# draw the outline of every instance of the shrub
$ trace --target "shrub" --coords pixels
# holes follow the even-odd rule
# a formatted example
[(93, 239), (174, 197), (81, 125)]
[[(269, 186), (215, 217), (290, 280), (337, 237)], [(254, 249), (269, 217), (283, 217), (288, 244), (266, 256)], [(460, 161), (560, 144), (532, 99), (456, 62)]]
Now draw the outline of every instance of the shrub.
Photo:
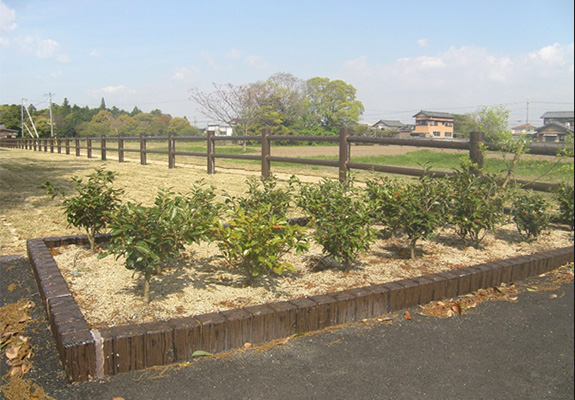
[(117, 258), (124, 255), (126, 268), (143, 273), (145, 278), (143, 295), (145, 303), (149, 301), (150, 280), (153, 270), (160, 272), (162, 265), (179, 257), (186, 243), (198, 242), (205, 237), (215, 220), (218, 206), (211, 203), (214, 197), (212, 189), (203, 190), (195, 185), (190, 195), (184, 195), (164, 190), (160, 190), (157, 195), (153, 206), (147, 207), (135, 203), (129, 202), (123, 205), (115, 212), (110, 214), (111, 238), (107, 253), (102, 255), (115, 254)]
[(228, 197), (226, 201), (227, 206), (226, 215), (230, 217), (228, 223), (221, 222), (214, 230), (214, 237), (222, 254), (228, 265), (241, 269), (253, 284), (254, 278), (264, 273), (271, 273), (280, 274), (286, 269), (294, 269), (290, 264), (282, 261), (282, 257), (289, 251), (294, 249), (299, 253), (308, 249), (308, 242), (302, 227), (289, 225), (286, 217), (292, 199), (291, 190), (291, 184), (285, 188), (278, 188), (275, 176), (268, 179), (250, 179), (246, 181), (248, 185), (248, 193), (242, 197)]
[(493, 230), (503, 219), (503, 207), (507, 192), (501, 186), (494, 175), (488, 174), (475, 174), (476, 169), (471, 164), (462, 164), (461, 169), (454, 172), (454, 176), (447, 179), (451, 187), (452, 198), (449, 206), (450, 212), (450, 221), (454, 226), (457, 233), (464, 239), (469, 237), (474, 247), (478, 248), (486, 233)]
[(550, 219), (547, 210), (548, 206), (546, 201), (542, 196), (533, 194), (516, 195), (513, 200), (513, 204), (511, 213), (514, 221), (519, 232), (527, 241), (537, 237), (548, 227)]
[(417, 183), (401, 184), (396, 180), (385, 178), (375, 181), (368, 181), (368, 193), (376, 211), (376, 218), (383, 224), (389, 227), (393, 233), (403, 232), (407, 235), (409, 242), (409, 249), (410, 257), (414, 259), (417, 241), (421, 239), (428, 239), (434, 236), (436, 229), (446, 222), (445, 216), (448, 206), (448, 188), (444, 179), (424, 176)]
[(371, 226), (374, 222), (372, 206), (363, 192), (356, 189), (352, 179), (347, 187), (341, 182), (329, 179), (324, 179), (318, 184), (309, 185), (300, 184), (300, 196), (297, 203), (312, 220), (315, 226), (314, 239), (322, 248), (323, 253), (328, 255), (338, 262), (342, 263), (345, 269), (349, 268), (360, 253), (368, 251), (376, 237), (376, 232)]
[(272, 208), (269, 204), (262, 203), (255, 208), (251, 208), (248, 212), (239, 206), (229, 210), (230, 222), (225, 224), (220, 222), (218, 227), (214, 229), (214, 237), (224, 258), (229, 265), (241, 269), (252, 283), (255, 277), (263, 273), (270, 273), (281, 274), (285, 269), (294, 270), (292, 265), (282, 261), (282, 256), (294, 248), (299, 253), (308, 250), (308, 243), (303, 228), (297, 225), (290, 225), (285, 218), (274, 216)]
[[(112, 185), (116, 177), (115, 173), (98, 167), (93, 173), (88, 176), (87, 182), (77, 176), (72, 178), (75, 184), (76, 195), (64, 199), (62, 203), (67, 220), (70, 225), (80, 228), (83, 228), (86, 232), (90, 246), (91, 253), (94, 253), (95, 245), (95, 236), (106, 229), (108, 221), (108, 213), (114, 212), (118, 207), (120, 203), (119, 196), (123, 195), (123, 190), (113, 188)], [(66, 195), (63, 191), (56, 189), (52, 183), (46, 182), (43, 186), (50, 193), (60, 192), (62, 195)]]
[(561, 184), (559, 188), (556, 193), (556, 197), (559, 203), (559, 221), (570, 226), (571, 230), (575, 229), (574, 228), (574, 186), (565, 184)]

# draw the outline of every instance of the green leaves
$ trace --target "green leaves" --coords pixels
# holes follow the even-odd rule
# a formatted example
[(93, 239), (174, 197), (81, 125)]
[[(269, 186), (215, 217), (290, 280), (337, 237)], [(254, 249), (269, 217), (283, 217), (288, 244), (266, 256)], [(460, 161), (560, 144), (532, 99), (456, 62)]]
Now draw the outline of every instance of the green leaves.
[(548, 205), (544, 198), (541, 195), (531, 194), (516, 195), (513, 200), (512, 216), (515, 223), (520, 234), (527, 240), (535, 239), (548, 227), (550, 218), (547, 212)]
[(300, 196), (297, 203), (312, 220), (315, 226), (314, 240), (323, 247), (323, 252), (344, 265), (348, 269), (360, 253), (368, 251), (371, 245), (376, 240), (376, 231), (370, 226), (374, 223), (372, 205), (367, 200), (365, 192), (356, 189), (351, 180), (347, 188), (342, 182), (324, 178), (319, 184), (300, 185)]
[(307, 250), (309, 246), (303, 228), (297, 225), (290, 225), (285, 217), (286, 209), (277, 207), (273, 202), (277, 198), (283, 199), (283, 204), (288, 205), (291, 198), (286, 189), (275, 189), (275, 183), (264, 183), (264, 191), (254, 190), (250, 192), (251, 196), (230, 201), (227, 213), (229, 223), (220, 222), (214, 230), (214, 237), (225, 260), (231, 266), (240, 268), (247, 275), (250, 280), (264, 273), (282, 274), (284, 270), (294, 270), (291, 265), (281, 261), (282, 256), (294, 248), (298, 252)]
[[(76, 195), (65, 199), (62, 204), (69, 224), (73, 226), (85, 229), (90, 243), (91, 252), (94, 252), (95, 240), (95, 235), (102, 232), (107, 226), (109, 219), (108, 215), (117, 209), (120, 203), (119, 196), (123, 195), (123, 190), (115, 189), (111, 186), (116, 176), (114, 172), (106, 170), (102, 168), (97, 168), (95, 172), (88, 176), (87, 183), (81, 178), (76, 177), (72, 178), (75, 183)], [(54, 190), (54, 186), (48, 181), (45, 186), (49, 190)]]
[(571, 230), (575, 229), (574, 228), (575, 213), (574, 210), (574, 186), (570, 185), (562, 184), (559, 188), (556, 193), (556, 197), (559, 204), (559, 221), (570, 226)]

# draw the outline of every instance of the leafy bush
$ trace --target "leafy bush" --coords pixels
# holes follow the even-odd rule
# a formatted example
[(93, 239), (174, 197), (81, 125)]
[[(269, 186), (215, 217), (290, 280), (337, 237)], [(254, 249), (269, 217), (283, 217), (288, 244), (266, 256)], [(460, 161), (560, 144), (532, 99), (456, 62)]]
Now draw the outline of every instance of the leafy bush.
[(247, 180), (248, 192), (244, 197), (230, 197), (226, 200), (229, 223), (220, 222), (215, 230), (214, 239), (218, 242), (218, 246), (228, 264), (241, 269), (251, 281), (262, 273), (272, 273), (281, 274), (284, 270), (293, 268), (290, 264), (282, 261), (282, 256), (294, 248), (298, 253), (307, 250), (309, 246), (303, 228), (289, 224), (286, 216), (292, 199), (291, 190), (291, 184), (285, 188), (279, 188), (275, 177), (260, 180), (252, 179)]
[(421, 239), (428, 239), (434, 235), (437, 228), (447, 222), (445, 217), (448, 206), (448, 189), (444, 179), (423, 176), (418, 182), (404, 185), (389, 179), (368, 182), (368, 193), (376, 211), (377, 219), (396, 233), (403, 232), (408, 236), (410, 257), (414, 259), (417, 241)]
[(157, 195), (153, 206), (147, 207), (135, 203), (129, 202), (123, 205), (115, 212), (110, 214), (111, 238), (107, 253), (102, 255), (115, 254), (117, 258), (124, 256), (126, 260), (126, 268), (142, 272), (145, 278), (143, 300), (148, 303), (151, 276), (153, 271), (160, 272), (163, 264), (178, 258), (186, 243), (197, 242), (206, 237), (207, 233), (216, 219), (216, 214), (219, 207), (211, 203), (214, 197), (213, 191), (209, 189), (205, 190), (195, 185), (190, 195), (183, 195), (169, 191), (160, 190)]
[(522, 194), (514, 197), (513, 201), (513, 205), (511, 213), (514, 221), (519, 232), (527, 241), (538, 237), (549, 225), (550, 218), (547, 212), (548, 204), (542, 196), (533, 194)]
[(504, 204), (506, 197), (506, 191), (501, 186), (495, 176), (490, 174), (475, 174), (475, 168), (469, 164), (462, 164), (461, 169), (455, 171), (454, 175), (447, 180), (451, 187), (452, 198), (449, 206), (450, 214), (450, 221), (454, 226), (458, 234), (464, 239), (469, 237), (475, 248), (479, 247), (486, 233), (493, 230), (503, 219)]
[(574, 214), (574, 186), (570, 185), (562, 184), (556, 193), (556, 197), (559, 203), (559, 211), (560, 213), (559, 218), (560, 222), (569, 225), (572, 231), (574, 228), (574, 222), (575, 218)]
[(266, 180), (265, 178), (257, 179), (253, 178), (246, 181), (248, 188), (247, 196), (242, 197), (235, 199), (240, 207), (246, 211), (257, 210), (261, 204), (266, 204), (268, 208), (267, 214), (279, 217), (286, 217), (292, 200), (292, 182), (285, 188), (278, 188), (276, 177), (272, 176)]
[(299, 253), (307, 250), (309, 246), (303, 228), (297, 225), (290, 225), (286, 219), (273, 215), (273, 208), (268, 204), (262, 203), (248, 212), (243, 208), (239, 206), (229, 210), (230, 222), (225, 224), (221, 222), (215, 230), (214, 237), (224, 258), (229, 265), (240, 268), (248, 277), (252, 284), (253, 279), (263, 273), (270, 273), (281, 274), (285, 269), (294, 270), (292, 265), (282, 261), (282, 256), (294, 248)]
[(311, 184), (305, 185), (300, 183), (300, 196), (297, 203), (312, 220), (315, 226), (314, 239), (323, 249), (323, 253), (328, 255), (338, 262), (342, 263), (345, 268), (349, 268), (358, 255), (369, 250), (376, 237), (376, 232), (371, 226), (374, 222), (372, 206), (365, 195), (364, 191), (357, 190), (351, 179), (348, 187), (339, 181), (324, 178), (319, 184)]
[[(70, 225), (80, 228), (82, 228), (86, 231), (90, 246), (90, 251), (94, 254), (95, 244), (95, 236), (106, 229), (108, 221), (108, 213), (114, 212), (121, 203), (119, 197), (123, 194), (123, 190), (113, 188), (112, 185), (116, 177), (115, 173), (98, 167), (93, 173), (88, 176), (87, 182), (84, 182), (82, 178), (74, 177), (72, 179), (75, 183), (76, 195), (64, 199), (62, 203), (67, 220)], [(56, 189), (51, 182), (46, 182), (43, 186), (50, 193), (60, 192), (60, 194), (65, 195), (63, 191)]]

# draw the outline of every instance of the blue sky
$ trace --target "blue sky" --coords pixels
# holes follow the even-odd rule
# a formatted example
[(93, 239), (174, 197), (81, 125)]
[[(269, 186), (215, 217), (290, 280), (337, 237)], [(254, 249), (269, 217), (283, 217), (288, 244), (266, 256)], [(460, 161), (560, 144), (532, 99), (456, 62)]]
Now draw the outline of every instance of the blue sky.
[(40, 108), (47, 108), (49, 92), (58, 105), (66, 98), (75, 105), (98, 107), (103, 96), (107, 105), (129, 110), (136, 106), (145, 111), (156, 109), (194, 121), (201, 127), (208, 122), (189, 98), (189, 88), (211, 89), (212, 82), (242, 84), (264, 80), (281, 71), (306, 80), (317, 76), (343, 80), (357, 88), (357, 99), (363, 102), (366, 110), (361, 119), (370, 123), (387, 118), (413, 124), (413, 115), (422, 109), (458, 113), (473, 112), (480, 106), (504, 105), (511, 110), (510, 125), (517, 125), (527, 120), (537, 126), (544, 111), (574, 110), (574, 4), (573, 0), (519, 1), (508, 0), (460, 1), (406, 1), (222, 0), (109, 1), (105, 0), (0, 0), (0, 104), (20, 104), (23, 98)]

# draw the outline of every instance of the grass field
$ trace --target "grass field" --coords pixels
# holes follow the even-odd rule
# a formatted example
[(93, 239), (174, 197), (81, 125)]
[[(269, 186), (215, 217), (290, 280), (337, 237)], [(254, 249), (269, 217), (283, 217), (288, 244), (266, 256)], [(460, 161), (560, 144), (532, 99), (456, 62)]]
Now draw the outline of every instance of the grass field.
[[(108, 161), (101, 161), (99, 152), (94, 150), (93, 159), (87, 159), (84, 152), (81, 157), (47, 152), (0, 148), (0, 255), (25, 254), (26, 239), (81, 233), (76, 229), (68, 227), (60, 205), (61, 199), (53, 199), (38, 186), (48, 181), (73, 193), (72, 176), (88, 176), (96, 167), (104, 167), (119, 174), (115, 185), (126, 190), (125, 199), (151, 204), (159, 188), (171, 188), (176, 191), (185, 192), (195, 183), (201, 181), (214, 186), (220, 195), (225, 191), (233, 195), (243, 193), (247, 187), (245, 182), (248, 177), (260, 177), (260, 162), (241, 160), (216, 160), (216, 175), (206, 174), (206, 159), (201, 157), (181, 157), (176, 159), (177, 168), (168, 170), (166, 154), (148, 154), (149, 165), (140, 166), (138, 153), (126, 153), (127, 162), (119, 164), (113, 151), (109, 152)], [(352, 160), (364, 163), (407, 166), (417, 168), (426, 162), (435, 170), (450, 170), (458, 166), (461, 159), (467, 156), (467, 152), (429, 150), (396, 146), (352, 146)], [(547, 182), (573, 182), (573, 159), (566, 161), (558, 161), (551, 157), (526, 156), (517, 169), (517, 179), (532, 179), (541, 175), (548, 170), (552, 170), (541, 180)], [(336, 168), (280, 163), (272, 163), (272, 173), (285, 182), (293, 173), (303, 180), (316, 181), (324, 177), (337, 178), (338, 172)], [(272, 149), (272, 155), (309, 158), (337, 159), (338, 146), (278, 147)], [(486, 158), (486, 170), (497, 173), (504, 169), (503, 161), (494, 154)], [(242, 153), (241, 146), (218, 146), (217, 152)], [(353, 173), (359, 180), (381, 176), (377, 173), (361, 171)], [(191, 145), (178, 150), (203, 152), (203, 147)], [(248, 154), (258, 154), (259, 148), (248, 148)]]

